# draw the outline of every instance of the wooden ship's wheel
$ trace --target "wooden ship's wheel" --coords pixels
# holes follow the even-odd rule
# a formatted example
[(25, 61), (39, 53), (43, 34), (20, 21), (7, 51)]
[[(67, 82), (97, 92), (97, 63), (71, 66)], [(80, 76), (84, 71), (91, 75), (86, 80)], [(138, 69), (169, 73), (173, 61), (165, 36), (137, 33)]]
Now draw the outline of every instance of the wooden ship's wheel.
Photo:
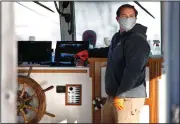
[(51, 86), (45, 89), (42, 89), (42, 88), (36, 81), (31, 78), (30, 79), (30, 75), (32, 68), (31, 66), (30, 68), (27, 76), (18, 76), (18, 83), (17, 100), (17, 115), (18, 123), (30, 123), (32, 124), (37, 123), (41, 120), (44, 115), (45, 114), (52, 117), (55, 117), (55, 115), (50, 113), (46, 112), (46, 99), (45, 92), (54, 88), (54, 86)]

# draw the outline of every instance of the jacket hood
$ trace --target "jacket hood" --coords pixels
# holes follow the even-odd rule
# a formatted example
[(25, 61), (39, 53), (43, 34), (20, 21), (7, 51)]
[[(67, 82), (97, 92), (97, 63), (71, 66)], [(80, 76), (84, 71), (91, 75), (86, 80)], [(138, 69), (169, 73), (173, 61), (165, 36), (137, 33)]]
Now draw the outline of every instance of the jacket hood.
[(142, 25), (138, 23), (136, 23), (134, 27), (130, 30), (129, 31), (120, 33), (120, 29), (118, 34), (125, 35), (133, 33), (140, 33), (146, 37), (147, 37), (146, 33), (147, 31), (147, 27)]
[(133, 33), (136, 32), (136, 33), (140, 33), (146, 35), (147, 29), (147, 27), (142, 25), (138, 23), (132, 28), (132, 29), (127, 32)]

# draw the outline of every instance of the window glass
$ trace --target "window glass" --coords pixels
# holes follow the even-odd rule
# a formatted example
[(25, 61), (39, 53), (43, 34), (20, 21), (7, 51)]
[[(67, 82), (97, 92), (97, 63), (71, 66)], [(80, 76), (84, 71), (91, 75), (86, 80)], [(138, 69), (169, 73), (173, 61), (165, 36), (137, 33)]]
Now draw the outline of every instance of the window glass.
[(138, 12), (137, 23), (140, 23), (148, 27), (147, 34), (147, 38), (149, 43), (151, 47), (151, 51), (152, 55), (160, 55), (161, 53), (161, 14), (160, 2), (139, 2), (142, 6), (148, 10), (155, 18), (155, 20), (137, 5), (133, 2), (75, 2), (75, 10), (76, 30), (76, 36), (77, 40), (82, 40), (82, 35), (84, 31), (89, 30), (93, 30), (96, 32), (97, 36), (97, 40), (96, 47), (106, 47), (105, 42), (104, 44), (104, 39), (111, 39), (114, 33), (115, 33), (119, 30), (119, 26), (116, 20), (116, 12), (119, 7), (120, 6), (124, 4), (129, 4), (134, 5)]
[[(15, 26), (16, 36), (16, 40), (29, 40), (29, 37), (31, 36), (35, 37), (35, 41), (36, 39), (37, 41), (41, 40), (47, 41), (52, 41), (52, 47), (55, 48), (56, 42), (56, 41), (60, 40), (60, 27), (59, 16), (56, 10), (53, 2), (40, 2), (45, 5), (54, 11), (55, 13), (52, 12), (40, 6), (33, 2), (17, 2), (19, 3), (15, 3)], [(31, 37), (30, 39), (34, 39)]]

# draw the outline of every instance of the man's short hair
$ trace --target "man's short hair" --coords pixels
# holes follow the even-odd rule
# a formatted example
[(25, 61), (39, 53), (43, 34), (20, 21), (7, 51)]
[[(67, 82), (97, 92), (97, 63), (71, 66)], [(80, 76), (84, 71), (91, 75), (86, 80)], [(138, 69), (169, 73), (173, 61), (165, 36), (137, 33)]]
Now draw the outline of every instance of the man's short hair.
[(135, 8), (135, 7), (129, 4), (125, 4), (121, 6), (120, 6), (117, 11), (116, 13), (117, 17), (119, 17), (121, 12), (123, 8), (129, 8), (133, 9), (135, 13), (135, 18), (136, 16), (137, 18), (138, 12)]

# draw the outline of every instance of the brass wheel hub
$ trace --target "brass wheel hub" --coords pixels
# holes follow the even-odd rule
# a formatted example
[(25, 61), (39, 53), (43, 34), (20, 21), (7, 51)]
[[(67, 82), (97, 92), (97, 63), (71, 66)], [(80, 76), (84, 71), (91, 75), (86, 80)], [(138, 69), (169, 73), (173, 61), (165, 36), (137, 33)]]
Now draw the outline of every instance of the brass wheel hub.
[(21, 97), (19, 100), (18, 98), (17, 105), (17, 106), (19, 110), (24, 108), (25, 102)]

